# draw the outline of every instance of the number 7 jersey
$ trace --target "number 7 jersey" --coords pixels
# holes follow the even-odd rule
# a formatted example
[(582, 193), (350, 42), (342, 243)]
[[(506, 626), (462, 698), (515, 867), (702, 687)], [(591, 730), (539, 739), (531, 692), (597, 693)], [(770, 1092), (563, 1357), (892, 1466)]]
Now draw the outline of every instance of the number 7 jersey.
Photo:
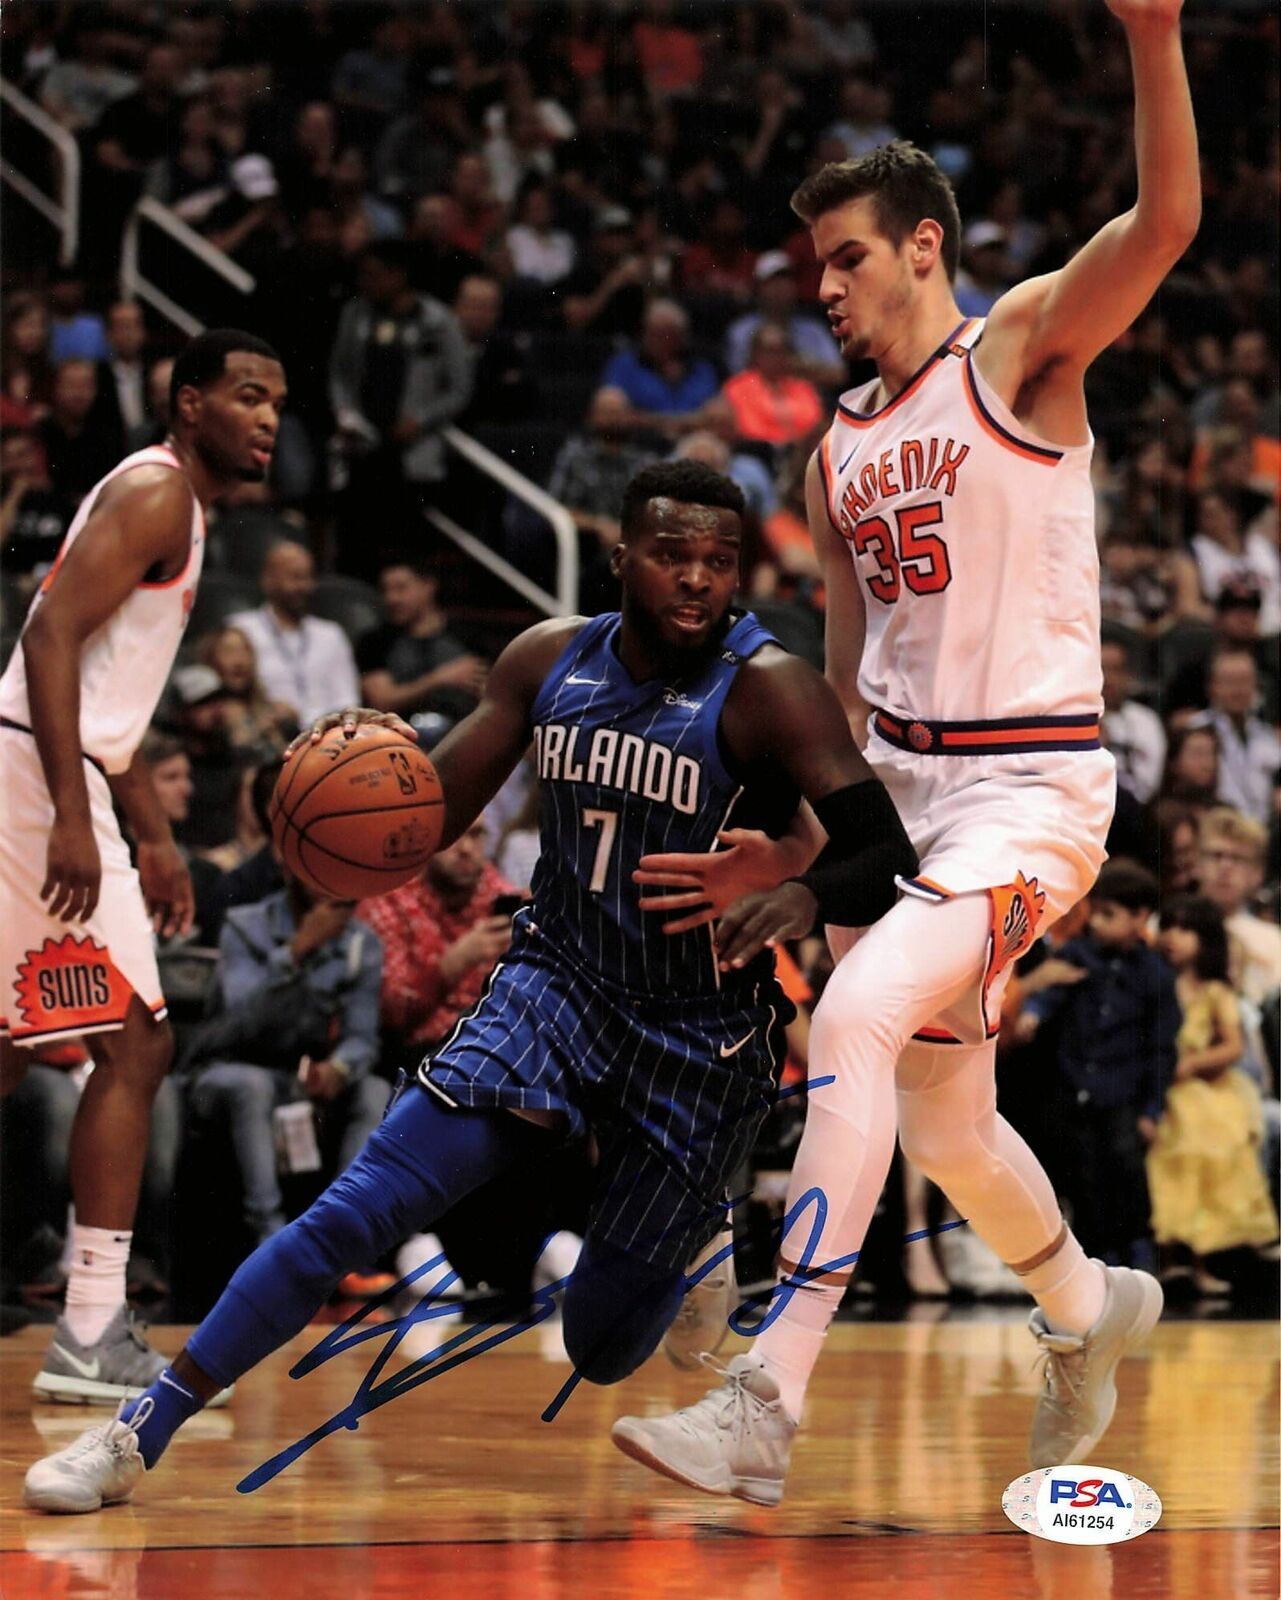
[(868, 704), (910, 721), (979, 722), (1101, 712), (1099, 577), (1090, 468), (1092, 442), (1070, 448), (1038, 439), (1020, 424), (979, 373), (972, 356), (985, 324), (972, 318), (958, 327), (893, 400), (875, 412), (868, 409), (876, 383), (845, 393), (819, 453), (829, 518), (849, 550), (861, 583), (866, 612), (866, 638), (857, 688)]
[(532, 713), (535, 763), (540, 783), (540, 854), (532, 882), (532, 905), (521, 921), (538, 936), (551, 941), (564, 958), (615, 988), (656, 999), (714, 995), (720, 988), (748, 987), (763, 978), (759, 961), (731, 975), (718, 973), (709, 928), (671, 936), (662, 933), (663, 915), (638, 909), (642, 889), (632, 878), (641, 857), (652, 852), (711, 852), (740, 795), (761, 812), (764, 787), (777, 818), (753, 817), (751, 824), (780, 832), (798, 803), (795, 788), (780, 770), (768, 784), (729, 771), (718, 730), (722, 709), (742, 663), (773, 638), (750, 613), (733, 618), (719, 645), (692, 661), (688, 676), (634, 681), (616, 653), (620, 615), (612, 612), (589, 621), (560, 655), (536, 697)]

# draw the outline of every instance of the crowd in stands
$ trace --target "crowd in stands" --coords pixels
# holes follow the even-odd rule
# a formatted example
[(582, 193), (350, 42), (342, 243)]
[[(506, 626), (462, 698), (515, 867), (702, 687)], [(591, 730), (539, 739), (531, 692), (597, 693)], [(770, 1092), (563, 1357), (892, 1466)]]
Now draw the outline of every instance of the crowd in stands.
[[(245, 0), (224, 4), (117, 0), (5, 8), (3, 74), (76, 137), (83, 155), (81, 254), (58, 270), (49, 236), (8, 197), (0, 358), (0, 559), (6, 652), (83, 494), (124, 454), (164, 438), (175, 328), (118, 290), (122, 228), (141, 195), (154, 196), (255, 279), (244, 295), (178, 252), (142, 249), (145, 271), (203, 321), (251, 328), (282, 352), (291, 392), (270, 485), (246, 488), (212, 514), (206, 577), (147, 758), (198, 889), (197, 934), (165, 955), (184, 1059), (157, 1112), (136, 1282), (161, 1294), (171, 1276), (175, 1181), (189, 1144), (224, 1140), (239, 1173), (246, 1245), (279, 1225), (313, 1156), (300, 1134), (320, 1130), (315, 1163), (345, 1162), (380, 1113), (395, 1071), (444, 1036), (507, 944), (512, 899), (529, 888), (536, 793), (527, 773), (416, 883), (368, 906), (318, 906), (273, 860), (264, 811), (284, 745), (319, 713), (357, 701), (408, 717), (428, 747), (474, 704), (497, 648), (532, 616), (512, 589), (461, 561), (437, 520), (456, 522), (543, 587), (552, 586), (556, 549), (546, 522), (451, 451), (444, 430), (460, 426), (564, 504), (578, 529), (581, 609), (608, 609), (622, 485), (649, 460), (687, 454), (732, 475), (750, 508), (743, 594), (788, 646), (821, 661), (823, 589), (804, 525), (804, 468), (840, 390), (870, 374), (843, 364), (816, 301), (818, 267), (787, 197), (815, 166), (910, 137), (948, 172), (966, 220), (957, 302), (980, 317), (1014, 281), (1058, 266), (1134, 192), (1125, 42), (1101, 4), (1007, 0), (989, 19), (940, 1), (932, 26), (903, 28), (898, 0), (507, 0), (506, 4)], [(1204, 162), (1204, 225), (1154, 303), (1089, 373), (1103, 617), (1105, 733), (1121, 782), (1109, 867), (1093, 898), (1024, 960), (1002, 1035), (1007, 1112), (1047, 1161), (1087, 1248), (1109, 1260), (1152, 1260), (1200, 1294), (1228, 1294), (1276, 1243), (1281, 554), (1275, 18), (1225, 1), (1190, 13), (1185, 31)], [(49, 1292), (65, 1222), (65, 1132), (80, 1058), (72, 1049), (37, 1072), (5, 1106), (5, 1294)], [(906, 1274), (924, 1292), (958, 1280), (942, 1249)], [(785, 1164), (792, 1107), (772, 1125), (761, 1164)], [(823, 952), (803, 946), (796, 984), (819, 991)], [(908, 1173), (901, 1203), (914, 1216), (922, 1200)], [(877, 1283), (902, 1283), (892, 1250)]]

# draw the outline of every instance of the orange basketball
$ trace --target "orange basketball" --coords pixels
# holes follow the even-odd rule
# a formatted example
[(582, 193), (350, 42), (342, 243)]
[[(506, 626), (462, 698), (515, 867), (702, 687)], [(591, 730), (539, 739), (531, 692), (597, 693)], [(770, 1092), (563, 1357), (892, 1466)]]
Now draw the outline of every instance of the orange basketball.
[(268, 806), (273, 839), (289, 871), (320, 895), (333, 899), (357, 899), (386, 893), (414, 877), (438, 847), (446, 816), (439, 778), (429, 758), (417, 746), (391, 730), (374, 724), (361, 724), (350, 738), (335, 727), (317, 742), (305, 744), (285, 763)]

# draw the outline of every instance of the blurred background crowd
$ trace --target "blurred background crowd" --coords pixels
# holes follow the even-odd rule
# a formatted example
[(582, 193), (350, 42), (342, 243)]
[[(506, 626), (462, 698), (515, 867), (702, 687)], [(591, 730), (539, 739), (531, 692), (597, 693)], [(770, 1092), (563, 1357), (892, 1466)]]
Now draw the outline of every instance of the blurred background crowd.
[[(125, 452), (163, 439), (178, 322), (251, 328), (281, 351), (291, 392), (271, 479), (214, 508), (203, 588), (146, 756), (197, 883), (197, 932), (161, 953), (183, 1056), (157, 1107), (132, 1289), (156, 1308), (194, 1319), (236, 1259), (301, 1205), (378, 1120), (397, 1068), (445, 1036), (503, 950), (537, 850), (535, 784), (521, 773), (479, 825), (405, 890), (359, 907), (316, 904), (275, 865), (263, 820), (281, 751), (298, 726), (353, 701), (402, 713), (429, 746), (474, 704), (496, 651), (539, 613), (512, 573), (554, 591), (558, 543), (536, 497), (458, 447), (465, 434), (571, 514), (581, 611), (609, 609), (622, 486), (647, 461), (691, 455), (734, 477), (750, 507), (743, 596), (789, 647), (821, 663), (824, 593), (804, 524), (803, 471), (839, 392), (872, 374), (844, 366), (816, 302), (818, 270), (788, 195), (814, 168), (903, 136), (928, 149), (955, 185), (965, 225), (957, 301), (980, 317), (1018, 279), (1055, 267), (1133, 197), (1130, 79), (1123, 37), (1095, 0), (932, 0), (927, 26), (900, 0), (457, 0), (390, 5), (368, 0), (52, 0), (3, 10), (3, 79), (77, 144), (79, 248), (59, 267), (56, 235), (14, 190), (6, 189), (0, 370), (0, 640), (6, 655), (81, 497)], [(1121, 781), (1109, 866), (1093, 897), (1024, 959), (1001, 1036), (1004, 1108), (1046, 1161), (1087, 1248), (1111, 1261), (1157, 1262), (1171, 1284), (1216, 1301), (1268, 1293), (1275, 1278), (1278, 988), (1278, 634), (1281, 630), (1277, 14), (1252, 0), (1208, 0), (1185, 19), (1206, 191), (1201, 236), (1138, 323), (1089, 373), (1102, 586), (1105, 727)], [(85, 1058), (75, 1046), (56, 1051), (3, 1106), (3, 1300), (48, 1316), (58, 1297), (66, 1219), (66, 1138)], [(897, 1168), (854, 1290), (875, 1302), (1015, 1289), (962, 1228), (901, 1250), (901, 1234), (940, 1222), (940, 1197)], [(535, 1256), (558, 1278), (583, 1202), (572, 1177), (513, 1223), (511, 1194), (483, 1194), (441, 1232), (462, 1278), (521, 1301)], [(778, 1111), (757, 1151), (740, 1241), (740, 1277), (763, 1276), (804, 1097)], [(822, 990), (825, 954), (814, 941), (779, 956), (802, 1013), (787, 1038), (790, 1077), (805, 1075), (806, 1005)], [(5, 158), (44, 191), (57, 188), (49, 142), (5, 99)], [(284, 1005), (270, 953), (286, 943), (298, 978)], [(382, 1262), (345, 1285), (354, 1294), (388, 1282)], [(139, 228), (140, 201), (183, 225)]]

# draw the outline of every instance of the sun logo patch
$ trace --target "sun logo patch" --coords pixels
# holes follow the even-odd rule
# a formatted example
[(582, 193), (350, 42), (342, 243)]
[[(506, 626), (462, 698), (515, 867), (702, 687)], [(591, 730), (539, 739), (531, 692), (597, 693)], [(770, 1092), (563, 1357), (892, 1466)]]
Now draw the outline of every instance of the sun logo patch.
[(18, 970), (16, 986), (20, 1021), (14, 1036), (26, 1033), (42, 1035), (82, 1029), (119, 1021), (126, 1012), (133, 990), (111, 960), (106, 947), (91, 937), (68, 933), (60, 939), (46, 938), (39, 950), (28, 951)]
[(994, 943), (993, 976), (1025, 952), (1033, 943), (1045, 906), (1046, 896), (1039, 888), (1037, 878), (1027, 880), (1020, 871), (1013, 883), (991, 889), (993, 919), (992, 934)]

